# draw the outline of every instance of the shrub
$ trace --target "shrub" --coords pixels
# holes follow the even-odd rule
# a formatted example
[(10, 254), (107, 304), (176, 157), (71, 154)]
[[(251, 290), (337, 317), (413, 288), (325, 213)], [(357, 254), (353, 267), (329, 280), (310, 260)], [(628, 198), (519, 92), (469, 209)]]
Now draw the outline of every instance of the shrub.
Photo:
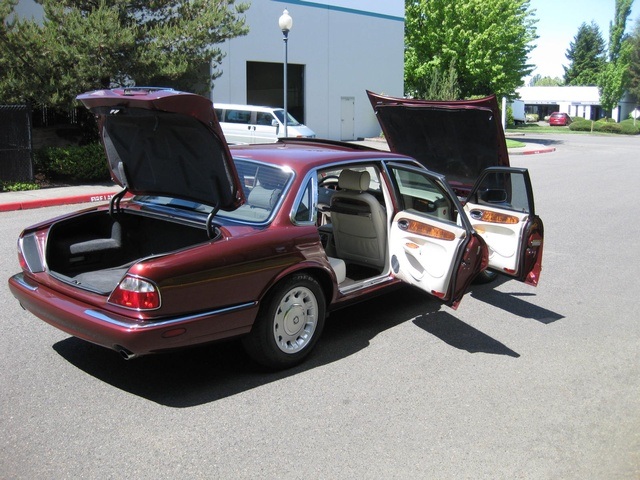
[(0, 191), (12, 192), (32, 190), (36, 190), (40, 188), (36, 183), (14, 182), (0, 182)]
[(635, 126), (633, 119), (626, 119), (619, 123), (621, 129), (621, 133), (631, 135), (635, 135), (640, 134), (640, 121), (637, 120)]
[(507, 106), (506, 115), (506, 124), (509, 125), (514, 125), (515, 123), (513, 115), (513, 110), (510, 104)]
[(534, 122), (538, 122), (539, 116), (538, 114), (526, 114), (526, 121), (529, 122), (533, 123)]
[(581, 118), (577, 118), (569, 125), (569, 129), (573, 131), (591, 131), (592, 129), (592, 121)]
[(49, 177), (56, 178), (62, 178), (77, 181), (104, 181), (109, 180), (110, 176), (104, 151), (102, 145), (98, 143), (94, 143), (82, 146), (48, 147), (37, 151), (35, 157), (35, 164), (37, 170)]
[(596, 131), (607, 133), (621, 133), (621, 128), (619, 124), (615, 123), (605, 123), (607, 122), (602, 123), (598, 121), (599, 122), (596, 122), (597, 127), (598, 127)]
[(603, 119), (593, 122), (589, 120), (578, 118), (569, 126), (570, 130), (575, 131), (590, 131), (608, 133), (635, 135), (640, 133), (640, 121), (635, 127), (633, 124), (633, 120), (625, 120), (619, 123), (616, 123), (610, 119)]

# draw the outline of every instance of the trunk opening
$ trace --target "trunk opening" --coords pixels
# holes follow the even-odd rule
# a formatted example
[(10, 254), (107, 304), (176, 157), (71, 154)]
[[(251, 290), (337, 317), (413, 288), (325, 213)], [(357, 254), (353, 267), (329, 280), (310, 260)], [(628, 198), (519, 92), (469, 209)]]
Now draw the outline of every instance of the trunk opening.
[(101, 294), (108, 294), (113, 290), (130, 267), (140, 260), (151, 256), (160, 255), (210, 241), (204, 224), (200, 227), (158, 218), (121, 212), (113, 216), (104, 210), (86, 214), (56, 223), (51, 227), (47, 241), (46, 258), (50, 273), (62, 280)]

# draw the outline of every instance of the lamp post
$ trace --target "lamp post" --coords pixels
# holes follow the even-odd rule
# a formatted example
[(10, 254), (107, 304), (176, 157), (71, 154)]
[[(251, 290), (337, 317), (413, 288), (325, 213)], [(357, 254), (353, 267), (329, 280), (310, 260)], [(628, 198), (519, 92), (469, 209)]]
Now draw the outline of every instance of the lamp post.
[(283, 34), (284, 50), (285, 54), (283, 78), (284, 82), (284, 99), (283, 103), (284, 115), (284, 137), (287, 137), (287, 122), (288, 118), (287, 99), (287, 76), (288, 54), (288, 34), (292, 27), (293, 20), (287, 9), (285, 9), (279, 19), (279, 26)]

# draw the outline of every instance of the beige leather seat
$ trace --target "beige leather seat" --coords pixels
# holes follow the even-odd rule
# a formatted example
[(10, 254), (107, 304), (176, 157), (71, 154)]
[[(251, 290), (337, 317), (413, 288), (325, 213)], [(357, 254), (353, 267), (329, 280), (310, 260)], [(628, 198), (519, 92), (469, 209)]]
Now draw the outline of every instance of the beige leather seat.
[(340, 189), (334, 193), (331, 199), (331, 218), (337, 257), (349, 262), (382, 269), (385, 265), (387, 240), (386, 213), (384, 208), (373, 195), (366, 193), (370, 182), (370, 174), (366, 171), (357, 171), (346, 169), (340, 173), (338, 185)]

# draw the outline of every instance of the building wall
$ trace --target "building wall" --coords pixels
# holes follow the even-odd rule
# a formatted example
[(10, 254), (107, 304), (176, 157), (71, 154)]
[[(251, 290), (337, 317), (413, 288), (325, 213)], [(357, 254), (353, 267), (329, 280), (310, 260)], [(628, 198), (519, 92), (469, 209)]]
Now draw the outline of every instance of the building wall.
[[(251, 32), (246, 36), (226, 41), (221, 47), (227, 55), (220, 67), (222, 75), (214, 81), (211, 97), (214, 102), (247, 104), (246, 62), (250, 61), (284, 63), (284, 46), (278, 20), (284, 9), (288, 9), (293, 21), (288, 43), (288, 62), (305, 66), (305, 122), (320, 138), (341, 139), (341, 97), (354, 97), (354, 134), (356, 138), (378, 136), (380, 129), (364, 90), (395, 96), (403, 96), (404, 42), (404, 0), (252, 0), (246, 18)], [(23, 17), (42, 18), (42, 7), (31, 0), (19, 0), (17, 11)]]
[(221, 66), (222, 75), (214, 81), (211, 98), (216, 102), (246, 104), (246, 61), (255, 61), (284, 63), (284, 45), (277, 21), (286, 7), (294, 20), (288, 42), (288, 62), (305, 65), (305, 122), (320, 138), (341, 139), (341, 97), (354, 97), (355, 138), (380, 135), (380, 129), (366, 95), (366, 90), (397, 96), (403, 96), (403, 80), (404, 2), (400, 0), (358, 0), (308, 1), (253, 0), (246, 16), (250, 31), (247, 36), (229, 40), (223, 46), (227, 54)]

